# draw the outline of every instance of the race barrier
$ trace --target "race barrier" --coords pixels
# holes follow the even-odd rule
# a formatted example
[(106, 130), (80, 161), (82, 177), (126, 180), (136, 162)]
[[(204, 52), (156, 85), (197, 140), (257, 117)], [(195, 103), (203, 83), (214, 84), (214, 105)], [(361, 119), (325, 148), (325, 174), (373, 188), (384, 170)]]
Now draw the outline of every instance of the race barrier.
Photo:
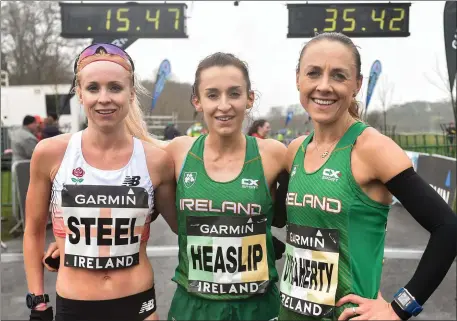
[[(417, 173), (445, 200), (450, 207), (453, 207), (456, 197), (456, 185), (457, 163), (455, 158), (448, 157), (436, 154), (428, 154), (410, 151), (406, 151), (413, 164), (413, 166)], [(393, 200), (393, 204), (400, 203), (394, 196)]]

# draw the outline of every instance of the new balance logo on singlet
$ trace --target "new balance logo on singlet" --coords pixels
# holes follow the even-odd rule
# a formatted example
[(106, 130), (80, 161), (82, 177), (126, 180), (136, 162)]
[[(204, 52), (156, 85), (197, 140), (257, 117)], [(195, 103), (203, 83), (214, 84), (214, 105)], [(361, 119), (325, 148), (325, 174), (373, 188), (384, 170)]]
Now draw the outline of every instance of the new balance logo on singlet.
[(122, 185), (127, 186), (138, 186), (140, 183), (140, 176), (126, 176)]
[(154, 307), (155, 306), (154, 299), (150, 299), (149, 301), (143, 303), (139, 312), (139, 314), (141, 314), (148, 311), (152, 310)]

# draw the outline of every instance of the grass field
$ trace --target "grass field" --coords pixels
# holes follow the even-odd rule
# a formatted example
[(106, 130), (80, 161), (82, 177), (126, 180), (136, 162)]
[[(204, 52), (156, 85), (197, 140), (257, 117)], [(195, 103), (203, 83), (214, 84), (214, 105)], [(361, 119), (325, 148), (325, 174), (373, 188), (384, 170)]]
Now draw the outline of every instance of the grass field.
[(2, 219), (1, 226), (1, 237), (2, 241), (6, 241), (14, 237), (8, 233), (11, 228), (16, 224), (16, 220), (12, 217), (11, 198), (11, 173), (8, 171), (2, 171), (1, 174), (1, 215)]

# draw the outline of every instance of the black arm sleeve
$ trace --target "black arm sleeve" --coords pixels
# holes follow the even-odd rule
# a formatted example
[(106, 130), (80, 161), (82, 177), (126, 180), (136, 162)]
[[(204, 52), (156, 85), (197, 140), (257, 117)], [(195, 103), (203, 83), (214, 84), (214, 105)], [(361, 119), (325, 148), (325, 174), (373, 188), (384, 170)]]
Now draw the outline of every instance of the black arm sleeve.
[[(404, 207), (415, 219), (420, 225), (431, 233), (429, 241), (416, 270), (411, 280), (407, 283), (405, 287), (421, 306), (423, 305), (440, 284), (446, 275), (456, 256), (457, 252), (457, 217), (448, 205), (437, 192), (418, 175), (412, 167), (400, 173), (385, 184), (388, 189), (401, 203)], [(395, 311), (404, 321), (411, 317), (403, 312), (394, 300), (391, 305)]]
[(276, 191), (274, 207), (274, 215), (272, 225), (279, 228), (283, 228), (285, 226), (287, 218), (286, 209), (286, 197), (288, 188), (289, 180), (289, 173), (284, 169), (278, 176), (277, 180), (278, 184)]

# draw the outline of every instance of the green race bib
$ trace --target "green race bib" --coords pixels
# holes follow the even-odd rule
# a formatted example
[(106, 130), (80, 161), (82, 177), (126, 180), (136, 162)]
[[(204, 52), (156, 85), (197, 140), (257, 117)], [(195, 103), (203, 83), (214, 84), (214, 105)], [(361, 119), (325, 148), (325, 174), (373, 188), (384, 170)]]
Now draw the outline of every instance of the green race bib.
[(333, 313), (335, 302), (335, 298), (338, 282), (339, 236), (339, 231), (334, 229), (321, 229), (296, 225), (292, 224), (288, 224), (286, 228), (287, 233), (287, 237), (285, 257), (285, 263), (280, 287), (282, 304), (285, 308), (304, 315), (315, 317), (330, 317)]
[(267, 217), (263, 215), (255, 216), (187, 216), (187, 253), (189, 264), (189, 270), (188, 275), (189, 283), (188, 292), (194, 292), (212, 294), (251, 294), (264, 293), (269, 283), (269, 274), (266, 243), (266, 231)]

